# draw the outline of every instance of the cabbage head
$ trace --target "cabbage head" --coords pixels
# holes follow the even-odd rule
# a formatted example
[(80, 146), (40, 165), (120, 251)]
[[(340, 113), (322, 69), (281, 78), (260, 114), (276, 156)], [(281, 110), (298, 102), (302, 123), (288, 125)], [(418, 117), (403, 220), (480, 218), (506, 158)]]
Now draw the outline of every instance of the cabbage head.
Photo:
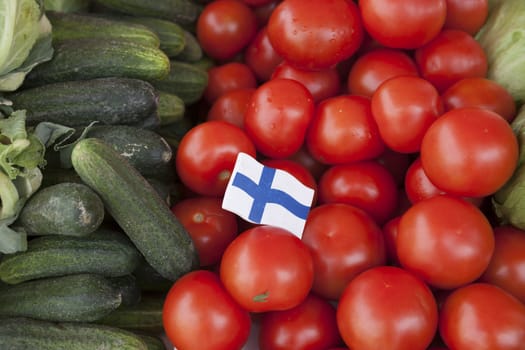
[(22, 83), (27, 73), (35, 66), (40, 63), (51, 59), (53, 54), (51, 29), (51, 26), (45, 14), (42, 0), (0, 0), (0, 91), (15, 91)]
[(520, 107), (525, 101), (525, 0), (502, 0), (494, 2), (484, 26), (480, 30), (476, 36), (476, 38), (487, 54), (488, 67), (487, 77), (497, 82), (508, 90)]

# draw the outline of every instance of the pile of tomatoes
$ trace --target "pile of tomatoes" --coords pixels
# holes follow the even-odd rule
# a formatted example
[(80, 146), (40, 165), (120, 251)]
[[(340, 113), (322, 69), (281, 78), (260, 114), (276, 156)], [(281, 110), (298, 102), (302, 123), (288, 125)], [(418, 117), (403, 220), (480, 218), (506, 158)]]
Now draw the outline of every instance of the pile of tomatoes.
[[(269, 349), (509, 350), (525, 349), (525, 232), (498, 222), (493, 214), (490, 197), (512, 176), (518, 162), (519, 146), (510, 124), (518, 112), (512, 96), (499, 83), (486, 79), (487, 57), (475, 37), (489, 15), (487, 0), (438, 0), (219, 0), (206, 1), (195, 31), (204, 52), (216, 63), (209, 71), (209, 83), (202, 99), (206, 111), (202, 120), (181, 139), (176, 158), (177, 173), (188, 194), (171, 208), (193, 237), (202, 267), (179, 278), (168, 293), (163, 312), (166, 334), (177, 349), (242, 349), (256, 324), (258, 348)], [(279, 227), (250, 224), (221, 208), (221, 201), (238, 153), (245, 152), (271, 167), (286, 170), (315, 191), (315, 197), (301, 238)]]

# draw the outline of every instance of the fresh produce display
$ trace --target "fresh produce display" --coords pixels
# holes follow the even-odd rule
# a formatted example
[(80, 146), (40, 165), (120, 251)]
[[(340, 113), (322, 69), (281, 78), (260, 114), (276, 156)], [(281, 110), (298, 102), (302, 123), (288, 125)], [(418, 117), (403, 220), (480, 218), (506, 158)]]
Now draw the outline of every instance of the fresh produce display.
[[(523, 350), (525, 346), (525, 164), (525, 84), (522, 78), (525, 67), (525, 2), (521, 0), (154, 0), (8, 0), (0, 3), (0, 160), (0, 349), (25, 350), (29, 348), (81, 350), (111, 349), (242, 350), (316, 349), (323, 350)], [(276, 207), (292, 212), (304, 209), (286, 185), (279, 184), (274, 169), (283, 170), (315, 192), (299, 234), (276, 225), (256, 222)], [(246, 219), (221, 203), (233, 186), (245, 194), (237, 204), (251, 213)], [(241, 152), (265, 165), (255, 175), (238, 172), (236, 161)]]

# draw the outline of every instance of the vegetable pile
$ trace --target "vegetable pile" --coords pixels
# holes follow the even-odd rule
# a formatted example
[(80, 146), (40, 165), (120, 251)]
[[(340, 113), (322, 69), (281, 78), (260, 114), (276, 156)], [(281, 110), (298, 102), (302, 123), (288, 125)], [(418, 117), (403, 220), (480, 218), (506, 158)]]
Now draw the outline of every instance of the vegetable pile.
[[(525, 110), (523, 1), (399, 0), (155, 0), (8, 0), (0, 6), (0, 39), (0, 92), (0, 348), (79, 349), (271, 349), (515, 350), (525, 345), (525, 255), (524, 130)], [(254, 224), (222, 208), (222, 200), (240, 151), (269, 167), (284, 170), (316, 192), (301, 236), (272, 225)]]

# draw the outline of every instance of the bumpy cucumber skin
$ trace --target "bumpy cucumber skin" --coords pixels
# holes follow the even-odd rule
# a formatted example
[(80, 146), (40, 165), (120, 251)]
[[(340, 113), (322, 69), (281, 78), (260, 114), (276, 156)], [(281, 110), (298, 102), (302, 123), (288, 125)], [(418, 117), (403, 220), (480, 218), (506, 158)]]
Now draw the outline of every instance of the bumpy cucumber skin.
[(85, 183), (98, 193), (102, 199), (108, 212), (133, 242), (151, 266), (165, 278), (174, 281), (184, 274), (199, 266), (197, 252), (189, 234), (178, 220), (172, 213), (168, 205), (142, 175), (123, 157), (109, 145), (101, 140), (94, 138), (87, 138), (80, 141), (74, 146), (71, 157), (72, 163), (74, 168)]
[(52, 25), (53, 44), (57, 44), (66, 40), (74, 39), (95, 38), (103, 39), (126, 40), (137, 43), (154, 47), (160, 47), (160, 39), (154, 31), (147, 27), (139, 23), (125, 22), (114, 20), (108, 17), (104, 17), (95, 13), (64, 13), (52, 11), (47, 11), (46, 14)]
[(154, 131), (127, 125), (96, 125), (87, 132), (87, 136), (100, 139), (109, 144), (120, 154), (126, 158), (143, 176), (150, 177), (155, 177), (161, 175), (168, 174), (173, 171), (173, 166), (172, 161), (173, 155), (173, 151), (164, 138)]
[(125, 77), (143, 80), (161, 79), (169, 74), (170, 68), (169, 57), (159, 48), (134, 43), (129, 41), (117, 40), (83, 39), (65, 41), (55, 46), (54, 56), (51, 60), (38, 65), (25, 77), (24, 86), (35, 86), (58, 82), (77, 80), (85, 80), (106, 77)]
[(106, 7), (121, 13), (136, 16), (143, 16), (152, 17), (170, 20), (183, 25), (191, 25), (195, 23), (199, 15), (202, 8), (200, 5), (193, 1), (189, 0), (157, 0), (153, 1), (137, 0), (96, 0), (97, 2)]
[(0, 348), (4, 350), (26, 350), (30, 349), (47, 350), (92, 350), (96, 349), (111, 350), (147, 350), (149, 349), (144, 340), (134, 333), (124, 330), (106, 326), (89, 323), (74, 323), (64, 322), (58, 323), (40, 320), (25, 318), (7, 318), (0, 321)]
[(197, 66), (190, 63), (173, 60), (171, 60), (171, 69), (167, 76), (163, 78), (150, 81), (157, 90), (168, 92), (178, 96), (183, 100), (185, 104), (192, 104), (198, 101), (202, 96), (208, 82), (208, 76), (207, 71)]
[(84, 236), (92, 233), (99, 228), (104, 219), (105, 212), (103, 203), (100, 197), (90, 188), (86, 185), (81, 183), (71, 183), (65, 182), (40, 189), (34, 195), (29, 198), (21, 212), (18, 221), (30, 235), (55, 235)]
[(113, 311), (106, 316), (95, 322), (110, 326), (129, 330), (160, 334), (164, 331), (163, 325), (162, 312), (165, 299), (165, 294), (159, 293), (155, 294), (151, 293), (145, 293), (142, 297), (140, 302), (134, 305), (123, 306), (123, 305)]
[(60, 322), (92, 322), (102, 318), (121, 305), (121, 296), (119, 290), (104, 276), (93, 274), (76, 274), (72, 275), (40, 279), (13, 285), (4, 286), (0, 288), (0, 317), (27, 317), (36, 319)]
[(18, 91), (8, 95), (8, 99), (13, 102), (14, 108), (27, 110), (27, 125), (33, 125), (46, 121), (73, 127), (85, 127), (94, 121), (111, 125), (115, 124), (132, 125), (141, 123), (155, 115), (158, 107), (158, 94), (152, 85), (142, 80), (123, 77), (110, 77), (93, 79), (51, 83)]
[(122, 232), (103, 229), (83, 237), (61, 236), (53, 235), (37, 237), (28, 242), (28, 247), (26, 251), (4, 256), (0, 263), (0, 279), (9, 284), (15, 284), (40, 278), (53, 277), (82, 273), (94, 273), (109, 277), (117, 277), (131, 274), (141, 261), (140, 253)]

